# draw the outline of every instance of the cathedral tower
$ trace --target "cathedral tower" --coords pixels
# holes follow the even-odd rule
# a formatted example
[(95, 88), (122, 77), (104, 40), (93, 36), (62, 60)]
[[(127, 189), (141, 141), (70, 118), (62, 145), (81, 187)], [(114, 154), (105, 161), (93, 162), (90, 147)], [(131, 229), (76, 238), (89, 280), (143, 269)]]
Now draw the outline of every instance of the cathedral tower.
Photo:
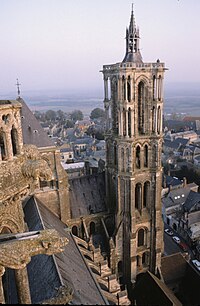
[(134, 14), (132, 9), (129, 27), (126, 31), (126, 55), (121, 63), (103, 66), (105, 96), (104, 103), (107, 121), (106, 143), (107, 147), (106, 183), (107, 189), (107, 203), (109, 211), (115, 215), (115, 224), (114, 239), (116, 247), (116, 264), (115, 269), (122, 278), (124, 282), (129, 284), (136, 279), (137, 274), (148, 270), (155, 274), (161, 263), (161, 256), (163, 245), (163, 229), (161, 211), (161, 189), (162, 173), (161, 158), (162, 146), (163, 80), (165, 68), (163, 63), (158, 60), (153, 63), (144, 63), (139, 48), (139, 29), (136, 28)]

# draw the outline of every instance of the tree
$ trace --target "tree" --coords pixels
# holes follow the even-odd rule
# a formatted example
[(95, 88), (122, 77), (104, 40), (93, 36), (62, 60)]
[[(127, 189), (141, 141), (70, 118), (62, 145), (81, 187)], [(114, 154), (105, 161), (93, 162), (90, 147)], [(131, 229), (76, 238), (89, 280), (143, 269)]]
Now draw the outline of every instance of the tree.
[(71, 114), (70, 116), (72, 121), (75, 122), (78, 120), (83, 120), (83, 113), (79, 110), (74, 110)]
[(46, 120), (55, 121), (55, 120), (57, 116), (56, 112), (52, 110), (48, 110), (45, 115), (46, 119)]
[(64, 120), (66, 116), (65, 114), (62, 110), (58, 110), (57, 113), (57, 118), (60, 120)]
[(73, 121), (69, 120), (66, 120), (66, 123), (64, 127), (67, 128), (73, 128), (74, 126), (74, 125)]
[(91, 119), (104, 118), (105, 116), (105, 111), (103, 109), (99, 108), (96, 108), (92, 110), (90, 116)]

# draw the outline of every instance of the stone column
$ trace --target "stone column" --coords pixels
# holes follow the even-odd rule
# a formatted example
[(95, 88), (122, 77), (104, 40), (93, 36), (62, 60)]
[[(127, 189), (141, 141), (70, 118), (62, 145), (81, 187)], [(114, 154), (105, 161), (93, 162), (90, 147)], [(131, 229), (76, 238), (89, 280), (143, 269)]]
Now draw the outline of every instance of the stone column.
[(158, 108), (156, 105), (155, 112), (155, 131), (156, 135), (158, 131), (157, 126), (158, 128)]
[(124, 133), (123, 130), (124, 123), (123, 122), (123, 107), (120, 111), (121, 121), (121, 135), (122, 137)]
[(162, 105), (160, 108), (160, 133), (164, 132), (163, 131), (163, 116)]
[(5, 145), (6, 147), (6, 155), (9, 161), (10, 160), (13, 158), (12, 144), (11, 137), (11, 132), (9, 130), (5, 131), (6, 133)]
[(127, 101), (127, 78), (125, 78), (125, 101)]
[(28, 277), (27, 268), (22, 268), (24, 269), (16, 270), (15, 269), (15, 274), (16, 284), (18, 295), (18, 300), (19, 304), (31, 304), (31, 298), (29, 284)]
[(119, 109), (118, 112), (118, 127), (119, 125), (118, 131), (118, 135), (121, 136), (121, 128), (122, 130), (121, 125), (121, 113)]
[(108, 100), (108, 77), (104, 77), (104, 94), (105, 100)]
[(0, 266), (0, 304), (5, 304), (5, 302), (4, 291), (2, 281), (2, 277), (5, 271), (5, 268), (2, 266)]
[(135, 110), (131, 109), (131, 137), (135, 136), (134, 135), (134, 123), (135, 125), (134, 118), (134, 111)]

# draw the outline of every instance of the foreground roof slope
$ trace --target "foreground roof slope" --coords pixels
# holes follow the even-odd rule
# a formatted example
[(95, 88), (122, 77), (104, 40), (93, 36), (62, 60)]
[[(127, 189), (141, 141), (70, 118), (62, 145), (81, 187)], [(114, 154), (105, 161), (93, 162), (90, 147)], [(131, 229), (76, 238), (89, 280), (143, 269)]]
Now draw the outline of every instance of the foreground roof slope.
[[(45, 259), (38, 256), (34, 258), (38, 259), (29, 264), (28, 268), (30, 276), (30, 287), (35, 288), (35, 284), (41, 284), (45, 282), (49, 284), (46, 290), (49, 290), (53, 283), (54, 289), (60, 281), (63, 285), (71, 287), (73, 290), (73, 299), (71, 303), (77, 305), (96, 305), (94, 304), (103, 305), (109, 304), (103, 295), (100, 288), (79, 249), (72, 235), (68, 230), (65, 224), (60, 221), (56, 215), (55, 215), (38, 200), (32, 197), (26, 204), (24, 208), (25, 216), (26, 221), (30, 230), (37, 230), (42, 228), (49, 229), (53, 228), (57, 230), (60, 235), (68, 238), (69, 242), (65, 248), (64, 252), (59, 254), (59, 256), (50, 256), (51, 260), (50, 264), (52, 269), (48, 269), (48, 273), (45, 273), (47, 268), (45, 264)], [(31, 290), (33, 302), (37, 303), (41, 301), (42, 296), (39, 296), (39, 293)]]
[(16, 100), (20, 102), (22, 106), (21, 111), (21, 121), (22, 125), (23, 143), (26, 144), (31, 144), (35, 145), (39, 148), (46, 147), (54, 147), (54, 145), (50, 138), (49, 138), (47, 134), (43, 129), (41, 125), (34, 115), (25, 102), (21, 97)]

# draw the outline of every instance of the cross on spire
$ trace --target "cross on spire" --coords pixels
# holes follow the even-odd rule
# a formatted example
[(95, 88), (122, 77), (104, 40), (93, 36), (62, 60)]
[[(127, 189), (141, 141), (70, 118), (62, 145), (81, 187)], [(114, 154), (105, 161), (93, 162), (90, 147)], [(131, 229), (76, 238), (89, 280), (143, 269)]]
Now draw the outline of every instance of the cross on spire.
[(17, 77), (17, 84), (16, 82), (17, 89), (18, 97), (20, 97), (20, 87), (21, 83), (20, 85)]

